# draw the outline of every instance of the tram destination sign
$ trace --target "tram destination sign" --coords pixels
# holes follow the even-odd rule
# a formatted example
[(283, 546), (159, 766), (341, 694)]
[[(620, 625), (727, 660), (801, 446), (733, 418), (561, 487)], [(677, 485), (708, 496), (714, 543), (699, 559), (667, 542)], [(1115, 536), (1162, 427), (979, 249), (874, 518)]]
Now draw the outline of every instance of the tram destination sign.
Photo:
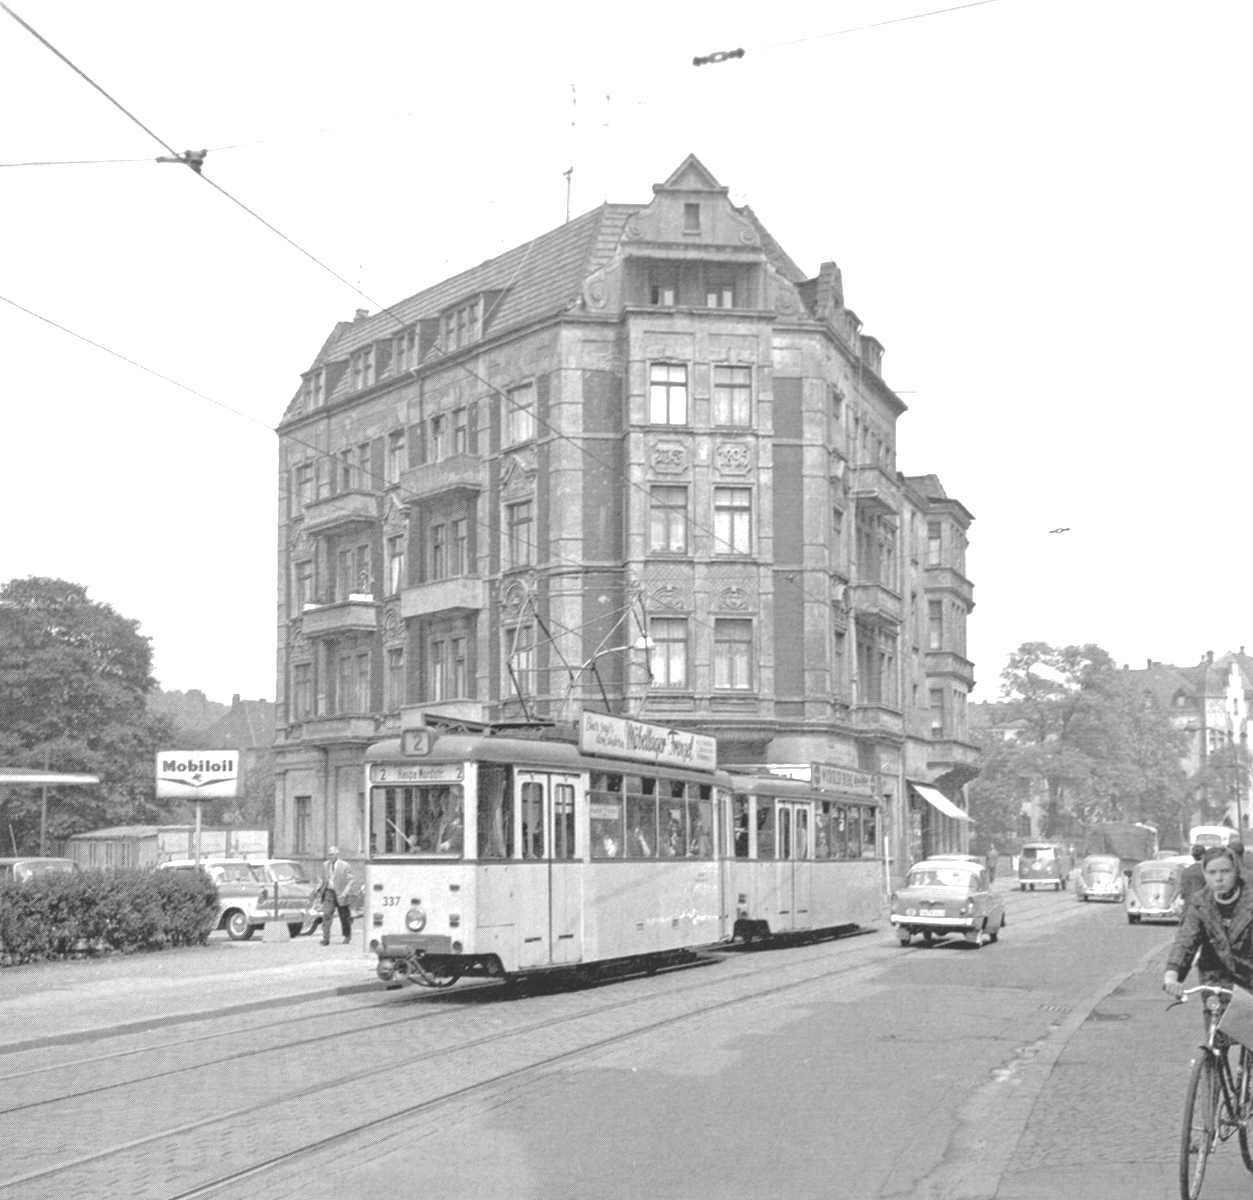
[(855, 768), (816, 762), (811, 767), (811, 780), (814, 787), (824, 790), (871, 796), (875, 795), (875, 774)]
[(237, 794), (240, 754), (238, 750), (159, 750), (155, 757), (156, 799), (180, 798), (197, 801), (221, 798), (234, 798)]
[(717, 767), (717, 743), (715, 738), (671, 727), (656, 725), (598, 713), (583, 712), (580, 719), (579, 744), (580, 752), (711, 771)]

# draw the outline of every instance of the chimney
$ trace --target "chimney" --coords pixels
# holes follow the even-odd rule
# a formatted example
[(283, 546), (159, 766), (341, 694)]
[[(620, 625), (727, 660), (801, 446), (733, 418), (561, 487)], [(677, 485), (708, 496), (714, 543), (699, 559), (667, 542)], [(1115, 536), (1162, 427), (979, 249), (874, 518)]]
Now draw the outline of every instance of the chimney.
[(233, 694), (231, 708), (237, 708), (240, 704), (241, 699), (240, 694), (236, 693), (237, 694)]
[(355, 312), (355, 321), (360, 322), (369, 316), (369, 310), (364, 308), (358, 308)]
[(1213, 650), (1206, 651), (1206, 662), (1212, 664), (1214, 656)]
[(818, 317), (825, 317), (844, 306), (844, 298), (841, 271), (834, 262), (826, 262), (821, 265), (816, 288), (816, 306)]

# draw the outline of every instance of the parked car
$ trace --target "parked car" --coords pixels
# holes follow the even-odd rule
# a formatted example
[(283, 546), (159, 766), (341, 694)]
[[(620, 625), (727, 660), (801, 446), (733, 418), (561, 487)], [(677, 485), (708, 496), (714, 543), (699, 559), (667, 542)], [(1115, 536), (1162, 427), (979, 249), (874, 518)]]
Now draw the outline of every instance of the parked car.
[(1031, 842), (1023, 845), (1019, 855), (1018, 876), (1020, 890), (1034, 890), (1038, 887), (1051, 887), (1059, 891), (1066, 888), (1073, 864), (1072, 857), (1062, 844), (1051, 842)]
[(1123, 902), (1126, 894), (1126, 878), (1123, 872), (1121, 861), (1116, 855), (1095, 854), (1086, 856), (1080, 864), (1075, 881), (1075, 896), (1080, 901), (1102, 901)]
[(893, 893), (890, 918), (902, 946), (909, 945), (914, 935), (920, 934), (929, 946), (937, 934), (957, 933), (975, 947), (998, 940), (1000, 930), (1006, 923), (1004, 903), (991, 888), (986, 868), (980, 861), (968, 861), (958, 855), (924, 859), (911, 867), (902, 888)]
[(1184, 905), (1184, 899), (1180, 891), (1180, 882), (1183, 870), (1193, 862), (1191, 855), (1179, 855), (1169, 859), (1143, 861), (1134, 867), (1127, 885), (1125, 904), (1128, 923), (1136, 924), (1145, 921), (1180, 921)]
[(69, 858), (29, 856), (31, 857), (10, 857), (0, 858), (0, 881), (26, 882), (39, 877), (54, 874), (77, 874), (81, 869), (78, 863)]
[[(241, 859), (209, 859), (200, 860), (199, 868), (206, 872), (217, 888), (219, 908), (215, 929), (224, 929), (232, 940), (247, 940), (270, 919), (285, 918), (290, 934), (300, 934), (309, 897), (308, 889), (285, 890), (280, 884), (276, 901), (274, 884), (268, 876), (264, 864)], [(158, 869), (193, 871), (198, 867), (193, 859), (175, 859), (159, 864)]]

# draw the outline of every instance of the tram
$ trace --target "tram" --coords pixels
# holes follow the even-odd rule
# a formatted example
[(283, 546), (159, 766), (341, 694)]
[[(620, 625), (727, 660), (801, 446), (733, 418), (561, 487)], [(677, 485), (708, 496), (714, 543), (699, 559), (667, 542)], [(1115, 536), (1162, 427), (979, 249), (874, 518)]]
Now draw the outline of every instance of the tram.
[(810, 783), (718, 768), (713, 737), (596, 713), (583, 713), (576, 732), (563, 736), (555, 730), (413, 728), (366, 751), (366, 781), (371, 850), (366, 869), (366, 922), (380, 980), (445, 988), (465, 976), (501, 978), (630, 962), (649, 964), (740, 938), (855, 923), (881, 909), (882, 895), (861, 895), (877, 864), (859, 856), (875, 843), (874, 805), (836, 805)]

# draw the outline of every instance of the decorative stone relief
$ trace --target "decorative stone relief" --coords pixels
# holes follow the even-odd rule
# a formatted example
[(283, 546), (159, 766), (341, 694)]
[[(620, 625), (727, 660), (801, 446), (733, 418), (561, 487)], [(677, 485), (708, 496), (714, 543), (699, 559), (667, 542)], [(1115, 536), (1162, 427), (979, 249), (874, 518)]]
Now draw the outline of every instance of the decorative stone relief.
[(402, 639), (404, 635), (404, 623), (396, 606), (388, 606), (384, 612), (382, 622), (382, 630), (384, 639), (388, 641), (396, 641)]
[(399, 500), (395, 493), (390, 493), (386, 500), (386, 510), (383, 522), (389, 531), (394, 531), (407, 526), (409, 513), (407, 508)]
[(299, 617), (290, 624), (288, 640), (289, 655), (290, 659), (308, 658), (310, 653), (308, 642), (303, 634)]
[(655, 442), (650, 450), (650, 465), (655, 474), (676, 475), (685, 473), (689, 468), (687, 448), (681, 443), (673, 442)]
[(507, 456), (502, 463), (500, 481), (502, 494), (513, 496), (533, 491), (536, 471), (534, 451), (528, 450), (515, 452)]
[(516, 618), (529, 600), (530, 590), (525, 580), (519, 579), (512, 579), (503, 589), (501, 595), (501, 606), (502, 614), (512, 619)]
[(746, 611), (751, 607), (749, 594), (746, 589), (736, 586), (722, 588), (715, 596), (715, 607), (722, 610), (739, 612)]
[(751, 468), (751, 455), (749, 446), (744, 443), (722, 443), (717, 446), (715, 453), (715, 467), (720, 474), (727, 475), (746, 475)]
[(310, 553), (310, 539), (306, 531), (302, 519), (289, 526), (289, 539), (290, 553), (293, 558), (302, 558)]
[(624, 240), (637, 240), (643, 237), (642, 231), (633, 219), (625, 225), (622, 236)]
[(651, 595), (651, 607), (669, 610), (682, 610), (690, 607), (682, 590), (672, 585), (663, 585), (654, 589)]

